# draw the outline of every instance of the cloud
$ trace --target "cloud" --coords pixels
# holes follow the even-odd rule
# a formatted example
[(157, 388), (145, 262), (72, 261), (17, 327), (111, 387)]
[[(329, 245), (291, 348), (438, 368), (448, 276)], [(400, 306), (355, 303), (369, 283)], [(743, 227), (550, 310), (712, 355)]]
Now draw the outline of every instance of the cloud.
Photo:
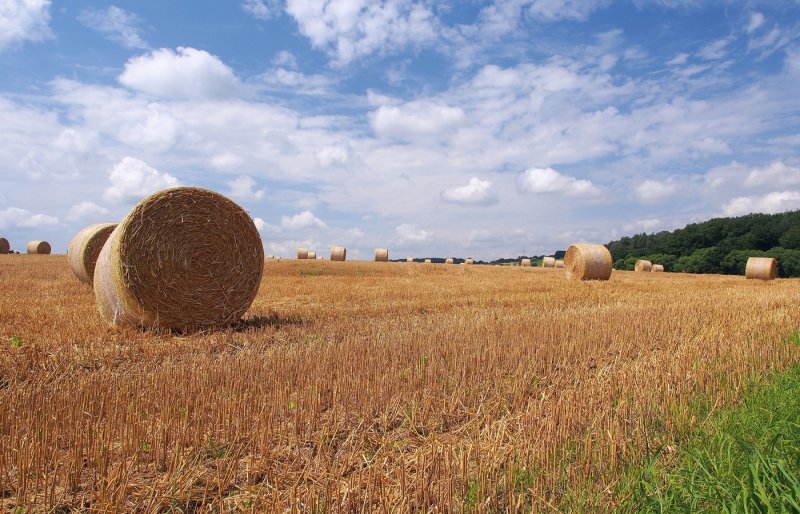
[(317, 152), (316, 157), (320, 164), (324, 167), (347, 164), (350, 159), (350, 151), (346, 146), (338, 145), (326, 145)]
[(638, 196), (643, 202), (652, 203), (664, 200), (672, 196), (677, 191), (677, 187), (675, 184), (668, 182), (661, 182), (653, 180), (646, 180), (636, 186), (636, 192)]
[(315, 74), (309, 75), (289, 69), (279, 67), (270, 70), (260, 76), (262, 83), (273, 89), (284, 90), (288, 90), (294, 93), (305, 94), (318, 94), (330, 92), (336, 81), (328, 76), (320, 74)]
[(635, 232), (645, 232), (652, 231), (657, 228), (662, 226), (662, 221), (656, 218), (647, 219), (637, 220), (633, 222), (623, 225), (623, 230), (628, 233)]
[(517, 180), (518, 189), (523, 192), (540, 194), (541, 193), (553, 193), (564, 194), (570, 196), (596, 196), (600, 194), (600, 190), (596, 187), (588, 180), (580, 179), (562, 174), (553, 169), (549, 168), (531, 168), (520, 174)]
[(134, 14), (112, 5), (106, 9), (86, 9), (79, 15), (78, 20), (84, 25), (102, 34), (108, 39), (130, 49), (146, 49), (150, 47), (142, 37), (138, 26), (141, 22), (140, 18)]
[(688, 61), (689, 55), (688, 53), (679, 53), (665, 63), (669, 66), (676, 66), (685, 64)]
[(298, 230), (311, 227), (322, 228), (327, 227), (324, 221), (314, 215), (311, 211), (306, 210), (292, 216), (282, 216), (281, 221), (281, 226), (285, 229), (294, 230)]
[(178, 180), (174, 177), (166, 173), (161, 173), (137, 158), (125, 157), (108, 173), (111, 184), (103, 193), (104, 200), (110, 203), (121, 203), (127, 200), (137, 200), (160, 190), (179, 185)]
[(355, 60), (372, 54), (393, 52), (412, 44), (424, 43), (435, 39), (438, 22), (431, 11), (424, 3), (407, 0), (378, 0), (374, 2), (364, 2), (348, 0), (287, 0), (285, 10), (296, 22), (301, 33), (309, 39), (313, 47), (324, 51), (333, 57), (335, 65), (346, 65)]
[(431, 233), (423, 229), (419, 229), (416, 225), (404, 223), (405, 224), (398, 225), (395, 229), (395, 233), (398, 238), (400, 243), (406, 243), (410, 242), (417, 243), (428, 241), (432, 235)]
[(738, 197), (733, 199), (723, 206), (723, 213), (727, 216), (738, 216), (753, 213), (775, 213), (793, 210), (800, 209), (800, 191), (793, 191), (780, 191), (772, 192), (762, 196), (750, 197)]
[(762, 26), (765, 21), (765, 18), (763, 14), (759, 12), (755, 12), (751, 14), (750, 20), (746, 28), (747, 33), (751, 33), (758, 29), (758, 28)]
[(254, 179), (248, 176), (241, 176), (227, 183), (229, 184), (230, 190), (229, 194), (233, 197), (239, 199), (252, 201), (261, 199), (265, 193), (265, 189), (255, 190), (256, 182)]
[(467, 185), (446, 189), (440, 193), (441, 199), (447, 202), (462, 204), (485, 205), (489, 205), (497, 203), (498, 199), (498, 195), (492, 187), (492, 183), (487, 180), (482, 180), (477, 177), (472, 177), (469, 181)]
[(241, 7), (244, 11), (258, 19), (265, 20), (277, 17), (280, 13), (280, 7), (277, 1), (273, 0), (245, 0), (241, 3)]
[(10, 207), (0, 210), (0, 229), (4, 229), (12, 227), (29, 228), (33, 228), (48, 225), (54, 225), (58, 223), (59, 219), (53, 216), (42, 214), (33, 214), (30, 210), (14, 207)]
[(532, 0), (528, 8), (528, 12), (532, 17), (549, 21), (553, 21), (565, 19), (578, 20), (582, 21), (588, 19), (589, 15), (598, 9), (607, 6), (611, 0)]
[(800, 184), (800, 167), (796, 167), (788, 166), (780, 161), (776, 161), (763, 168), (756, 168), (751, 170), (746, 177), (744, 184), (749, 187), (770, 186), (783, 186)]
[(255, 226), (260, 233), (265, 233), (276, 234), (281, 232), (281, 228), (277, 226), (268, 223), (260, 217), (254, 217), (253, 220)]
[(726, 48), (730, 41), (729, 39), (720, 39), (705, 46), (698, 52), (698, 56), (706, 60), (717, 60), (723, 58), (727, 53)]
[(466, 117), (464, 111), (460, 108), (426, 101), (424, 102), (410, 102), (400, 106), (382, 106), (370, 114), (370, 121), (375, 132), (382, 136), (395, 137), (406, 139), (425, 138), (431, 137), (446, 138), (463, 123)]
[(231, 69), (215, 56), (205, 51), (187, 47), (178, 47), (176, 52), (165, 48), (155, 50), (147, 54), (130, 59), (125, 65), (123, 73), (119, 76), (119, 80), (123, 85), (150, 95), (171, 98), (224, 98), (244, 94), (244, 88)]
[(276, 53), (272, 60), (272, 64), (276, 66), (291, 69), (296, 69), (298, 65), (297, 60), (293, 53), (284, 50)]
[(51, 0), (3, 0), (0, 6), (0, 51), (15, 42), (34, 41), (41, 41), (53, 37), (49, 25)]
[(75, 221), (87, 218), (90, 218), (108, 214), (109, 210), (90, 201), (84, 201), (73, 206), (69, 211), (67, 218), (68, 220)]

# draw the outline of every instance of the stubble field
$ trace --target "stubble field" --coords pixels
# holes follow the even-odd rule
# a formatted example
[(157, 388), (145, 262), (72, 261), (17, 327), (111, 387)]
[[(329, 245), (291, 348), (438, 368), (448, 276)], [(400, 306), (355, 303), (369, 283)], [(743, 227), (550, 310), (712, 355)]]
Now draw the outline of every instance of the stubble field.
[(618, 503), (617, 484), (627, 467), (661, 448), (662, 458), (715, 410), (737, 401), (748, 384), (800, 360), (800, 348), (787, 340), (800, 326), (800, 280), (748, 281), (741, 277), (615, 272), (609, 282), (568, 282), (559, 270), (395, 263), (267, 261), (260, 291), (243, 325), (223, 331), (189, 334), (157, 334), (105, 325), (96, 314), (92, 289), (74, 279), (63, 256), (0, 256), (0, 510), (125, 512), (533, 512), (612, 509)]

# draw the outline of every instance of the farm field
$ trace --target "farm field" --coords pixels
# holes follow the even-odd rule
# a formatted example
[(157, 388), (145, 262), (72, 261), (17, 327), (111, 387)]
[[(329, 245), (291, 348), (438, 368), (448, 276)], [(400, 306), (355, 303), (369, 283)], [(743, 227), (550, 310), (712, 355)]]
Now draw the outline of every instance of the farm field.
[(93, 290), (73, 277), (64, 256), (0, 256), (0, 510), (123, 512), (487, 512), (608, 511), (618, 504), (617, 485), (628, 467), (663, 446), (665, 455), (716, 410), (735, 403), (749, 384), (800, 361), (800, 348), (787, 340), (800, 326), (800, 280), (749, 281), (741, 277), (615, 271), (608, 282), (570, 282), (554, 269), (392, 263), (267, 260), (261, 289), (243, 324), (224, 331), (187, 334), (157, 334), (105, 325), (96, 313)]

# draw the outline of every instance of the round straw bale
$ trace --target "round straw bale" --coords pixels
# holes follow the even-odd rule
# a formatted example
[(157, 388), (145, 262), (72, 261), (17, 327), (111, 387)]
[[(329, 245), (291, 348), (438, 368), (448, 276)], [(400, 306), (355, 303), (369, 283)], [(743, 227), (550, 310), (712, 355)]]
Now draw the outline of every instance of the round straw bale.
[(653, 266), (652, 262), (644, 259), (638, 259), (635, 264), (635, 272), (648, 272), (652, 271)]
[(555, 259), (554, 267), (557, 268), (564, 268), (564, 260), (562, 259), (557, 259), (556, 261)]
[(310, 251), (309, 252), (308, 250), (306, 259), (316, 260), (317, 256), (316, 257), (316, 252)]
[(555, 258), (553, 257), (544, 257), (542, 261), (542, 267), (549, 268), (554, 268), (555, 266)]
[(307, 259), (308, 257), (308, 251), (306, 248), (302, 248), (298, 247), (296, 251), (296, 258), (299, 260)]
[(446, 264), (453, 264), (454, 261), (453, 258), (446, 258), (445, 263)]
[(346, 247), (333, 246), (331, 249), (331, 253), (330, 260), (333, 261), (346, 261)]
[(520, 262), (520, 266), (525, 267), (529, 267), (533, 264), (531, 264), (531, 259), (529, 258), (522, 258)]
[(236, 203), (213, 191), (191, 187), (176, 187), (153, 194), (136, 205), (112, 233), (100, 253), (94, 274), (94, 289), (96, 302), (102, 318), (113, 324), (122, 323), (141, 327), (179, 330), (218, 327), (238, 321), (250, 306), (258, 291), (264, 266), (264, 253), (262, 241), (251, 217)]
[(319, 260), (324, 260), (324, 257), (322, 256), (317, 256), (316, 259)]
[(651, 272), (664, 272), (664, 266), (660, 264), (654, 264), (653, 263)]
[(406, 262), (410, 263), (414, 262), (413, 257), (407, 257)]
[(464, 262), (464, 264), (470, 265), (474, 264), (474, 260), (472, 258), (468, 257)]
[(10, 250), (10, 245), (9, 241), (5, 238), (0, 237), (0, 254), (8, 254)]
[(27, 254), (51, 254), (51, 247), (49, 243), (45, 241), (34, 240), (29, 242), (27, 246)]
[(769, 257), (749, 257), (747, 261), (745, 274), (747, 279), (751, 279), (772, 280), (776, 278), (777, 274), (777, 260)]
[(111, 233), (117, 225), (115, 224), (94, 224), (84, 228), (75, 235), (71, 241), (69, 246), (67, 255), (69, 264), (76, 277), (82, 282), (92, 285), (96, 262), (102, 248)]
[(568, 279), (589, 280), (609, 280), (612, 270), (612, 260), (610, 252), (605, 246), (598, 244), (576, 244), (569, 246), (565, 256), (565, 273)]
[(374, 253), (375, 261), (378, 262), (388, 262), (389, 254), (388, 249), (384, 248), (376, 248)]
[(424, 263), (431, 264), (429, 263), (433, 263), (432, 262), (430, 258), (426, 258), (425, 260), (424, 258)]

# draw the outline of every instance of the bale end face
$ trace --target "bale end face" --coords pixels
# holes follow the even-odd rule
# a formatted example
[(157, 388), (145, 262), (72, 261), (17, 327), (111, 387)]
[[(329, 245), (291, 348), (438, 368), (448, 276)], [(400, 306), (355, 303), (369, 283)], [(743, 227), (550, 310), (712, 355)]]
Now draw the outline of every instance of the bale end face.
[(555, 266), (555, 260), (557, 260), (553, 257), (544, 257), (542, 261), (542, 267), (549, 268), (554, 268)]
[(565, 256), (565, 274), (568, 279), (585, 280), (608, 280), (612, 272), (612, 261), (610, 252), (604, 245), (596, 244), (574, 244), (569, 247)]
[(525, 267), (529, 267), (532, 265), (531, 260), (532, 259), (526, 258), (522, 258), (520, 262), (520, 266)]
[(432, 263), (432, 260), (428, 258), (426, 258), (425, 260), (424, 258), (424, 263), (428, 264)]
[(10, 244), (8, 240), (4, 238), (0, 238), (0, 255), (4, 254), (8, 254), (10, 251)]
[(469, 265), (475, 264), (473, 259), (468, 257), (464, 262), (464, 264)]
[(376, 248), (374, 253), (374, 257), (376, 262), (388, 262), (389, 256), (389, 254), (388, 249), (384, 248)]
[(406, 262), (410, 263), (414, 262), (413, 257), (407, 257)]
[(68, 250), (68, 262), (75, 276), (82, 282), (92, 285), (97, 260), (104, 244), (116, 226), (116, 224), (95, 224), (84, 228), (75, 235), (71, 241)]
[(641, 259), (636, 261), (635, 266), (635, 272), (648, 272), (652, 271), (653, 264), (647, 260)]
[(27, 254), (36, 254), (45, 255), (51, 253), (51, 247), (49, 243), (45, 241), (30, 241), (27, 246)]
[(555, 259), (554, 267), (563, 269), (564, 267), (564, 260), (562, 259), (557, 259), (556, 261)]
[(316, 252), (310, 251), (307, 254), (306, 258), (312, 260), (316, 260), (317, 256), (316, 257)]
[(445, 260), (445, 264), (453, 264), (454, 260), (453, 258), (448, 258)]
[(769, 257), (749, 257), (746, 266), (745, 275), (747, 279), (772, 280), (777, 277), (777, 260)]
[(654, 264), (653, 263), (651, 272), (664, 272), (664, 266), (660, 264)]

